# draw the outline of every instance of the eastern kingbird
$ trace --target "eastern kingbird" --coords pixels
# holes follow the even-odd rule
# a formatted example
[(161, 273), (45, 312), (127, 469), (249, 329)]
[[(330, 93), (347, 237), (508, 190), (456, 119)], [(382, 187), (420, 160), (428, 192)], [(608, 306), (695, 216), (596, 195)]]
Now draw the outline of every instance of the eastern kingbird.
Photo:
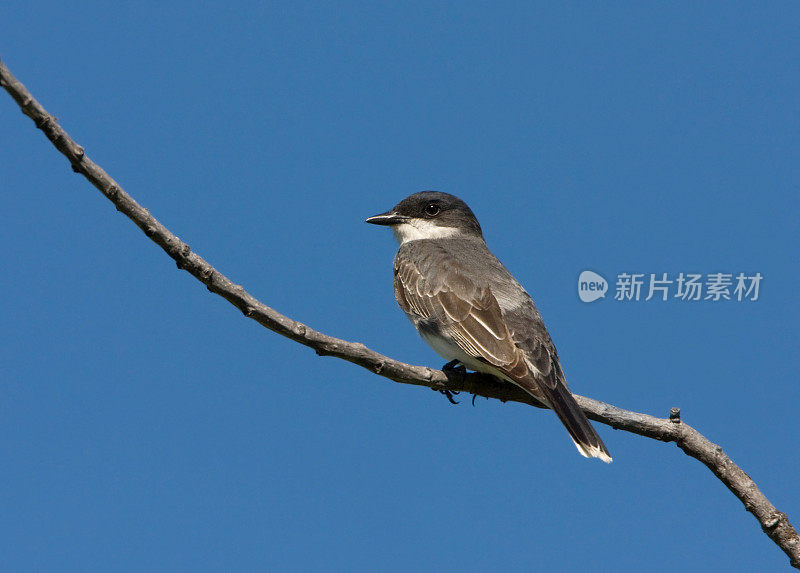
[(440, 355), (452, 364), (460, 363), (469, 369), (493, 375), (517, 385), (538, 401), (554, 410), (582, 455), (612, 462), (609, 452), (568, 389), (555, 348), (541, 317), (530, 296), (486, 246), (480, 225), (470, 208), (459, 198), (446, 193), (427, 191), (410, 195), (389, 211), (366, 219), (367, 223), (390, 226), (400, 246), (394, 260), (394, 287), (396, 300), (425, 341)]

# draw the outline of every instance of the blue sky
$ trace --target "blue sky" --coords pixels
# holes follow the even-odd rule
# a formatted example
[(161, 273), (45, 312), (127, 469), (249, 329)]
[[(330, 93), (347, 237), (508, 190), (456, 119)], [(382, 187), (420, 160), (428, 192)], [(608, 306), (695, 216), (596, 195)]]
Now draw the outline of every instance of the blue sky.
[[(375, 3), (32, 3), (0, 6), (0, 57), (94, 159), (195, 251), (275, 309), (326, 333), (357, 341), (404, 361), (438, 367), (444, 362), (421, 342), (392, 299), (390, 233), (362, 222), (419, 189), (436, 189), (462, 196), (478, 215), (490, 247), (533, 295), (548, 325), (573, 391), (638, 411), (666, 417), (672, 406), (746, 470), (774, 504), (800, 526), (798, 389), (799, 89), (796, 3), (737, 3), (479, 3), (379, 5)], [(671, 446), (598, 426), (616, 461), (609, 466), (580, 458), (551, 412), (484, 400), (452, 406), (434, 391), (391, 383), (351, 364), (317, 355), (250, 322), (176, 266), (61, 158), (6, 94), (1, 94), (2, 327), (0, 401), (1, 512), (0, 565), (4, 570), (452, 570), (779, 570), (788, 560), (708, 469)], [(762, 273), (759, 301), (579, 301), (576, 277), (587, 268), (614, 282), (618, 273)]]

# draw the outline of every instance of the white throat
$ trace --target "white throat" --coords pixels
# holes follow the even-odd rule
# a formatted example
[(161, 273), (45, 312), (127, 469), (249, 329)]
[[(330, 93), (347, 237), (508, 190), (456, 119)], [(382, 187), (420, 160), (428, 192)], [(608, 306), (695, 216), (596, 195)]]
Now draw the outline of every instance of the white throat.
[(393, 230), (395, 238), (401, 245), (410, 241), (430, 239), (450, 238), (460, 234), (460, 230), (456, 228), (439, 226), (432, 222), (425, 219), (417, 218), (412, 218), (405, 222), (393, 226)]

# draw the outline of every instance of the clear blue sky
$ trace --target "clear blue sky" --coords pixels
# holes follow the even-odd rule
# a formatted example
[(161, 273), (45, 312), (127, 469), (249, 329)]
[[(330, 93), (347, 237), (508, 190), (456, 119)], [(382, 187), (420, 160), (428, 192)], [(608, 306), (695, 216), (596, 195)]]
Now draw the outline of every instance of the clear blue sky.
[[(240, 4), (32, 2), (0, 6), (0, 57), (91, 156), (192, 248), (270, 306), (315, 328), (412, 363), (439, 366), (444, 362), (420, 341), (392, 299), (391, 262), (396, 247), (388, 231), (362, 223), (414, 191), (433, 188), (462, 196), (479, 216), (489, 245), (533, 295), (552, 333), (573, 391), (660, 417), (678, 405), (686, 421), (724, 447), (775, 504), (800, 526), (798, 299), (800, 77), (797, 3), (570, 3), (506, 4), (244, 3)], [(317, 355), (256, 325), (186, 274), (68, 165), (4, 92), (0, 96), (1, 313), (0, 452), (0, 567), (4, 570), (369, 570), (522, 571), (530, 570), (767, 571), (786, 569), (787, 559), (708, 469), (671, 446), (598, 426), (616, 461), (609, 466), (579, 457), (552, 413), (483, 399), (454, 406), (433, 391), (392, 383), (350, 364)], [(614, 280), (619, 273), (762, 273), (759, 301), (580, 302), (575, 281), (584, 268)]]

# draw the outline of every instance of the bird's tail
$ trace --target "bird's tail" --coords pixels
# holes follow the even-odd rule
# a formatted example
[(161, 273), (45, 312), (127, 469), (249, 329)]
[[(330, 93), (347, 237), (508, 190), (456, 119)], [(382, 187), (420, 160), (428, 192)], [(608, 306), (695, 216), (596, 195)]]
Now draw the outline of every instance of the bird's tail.
[[(607, 463), (612, 461), (609, 451), (564, 383), (558, 380), (554, 387), (547, 383), (539, 383), (533, 382), (537, 390), (544, 395), (548, 404), (558, 417), (567, 430), (580, 454), (587, 458), (596, 457)], [(532, 395), (538, 399), (537, 393), (529, 391)], [(521, 385), (525, 390), (527, 385)]]

